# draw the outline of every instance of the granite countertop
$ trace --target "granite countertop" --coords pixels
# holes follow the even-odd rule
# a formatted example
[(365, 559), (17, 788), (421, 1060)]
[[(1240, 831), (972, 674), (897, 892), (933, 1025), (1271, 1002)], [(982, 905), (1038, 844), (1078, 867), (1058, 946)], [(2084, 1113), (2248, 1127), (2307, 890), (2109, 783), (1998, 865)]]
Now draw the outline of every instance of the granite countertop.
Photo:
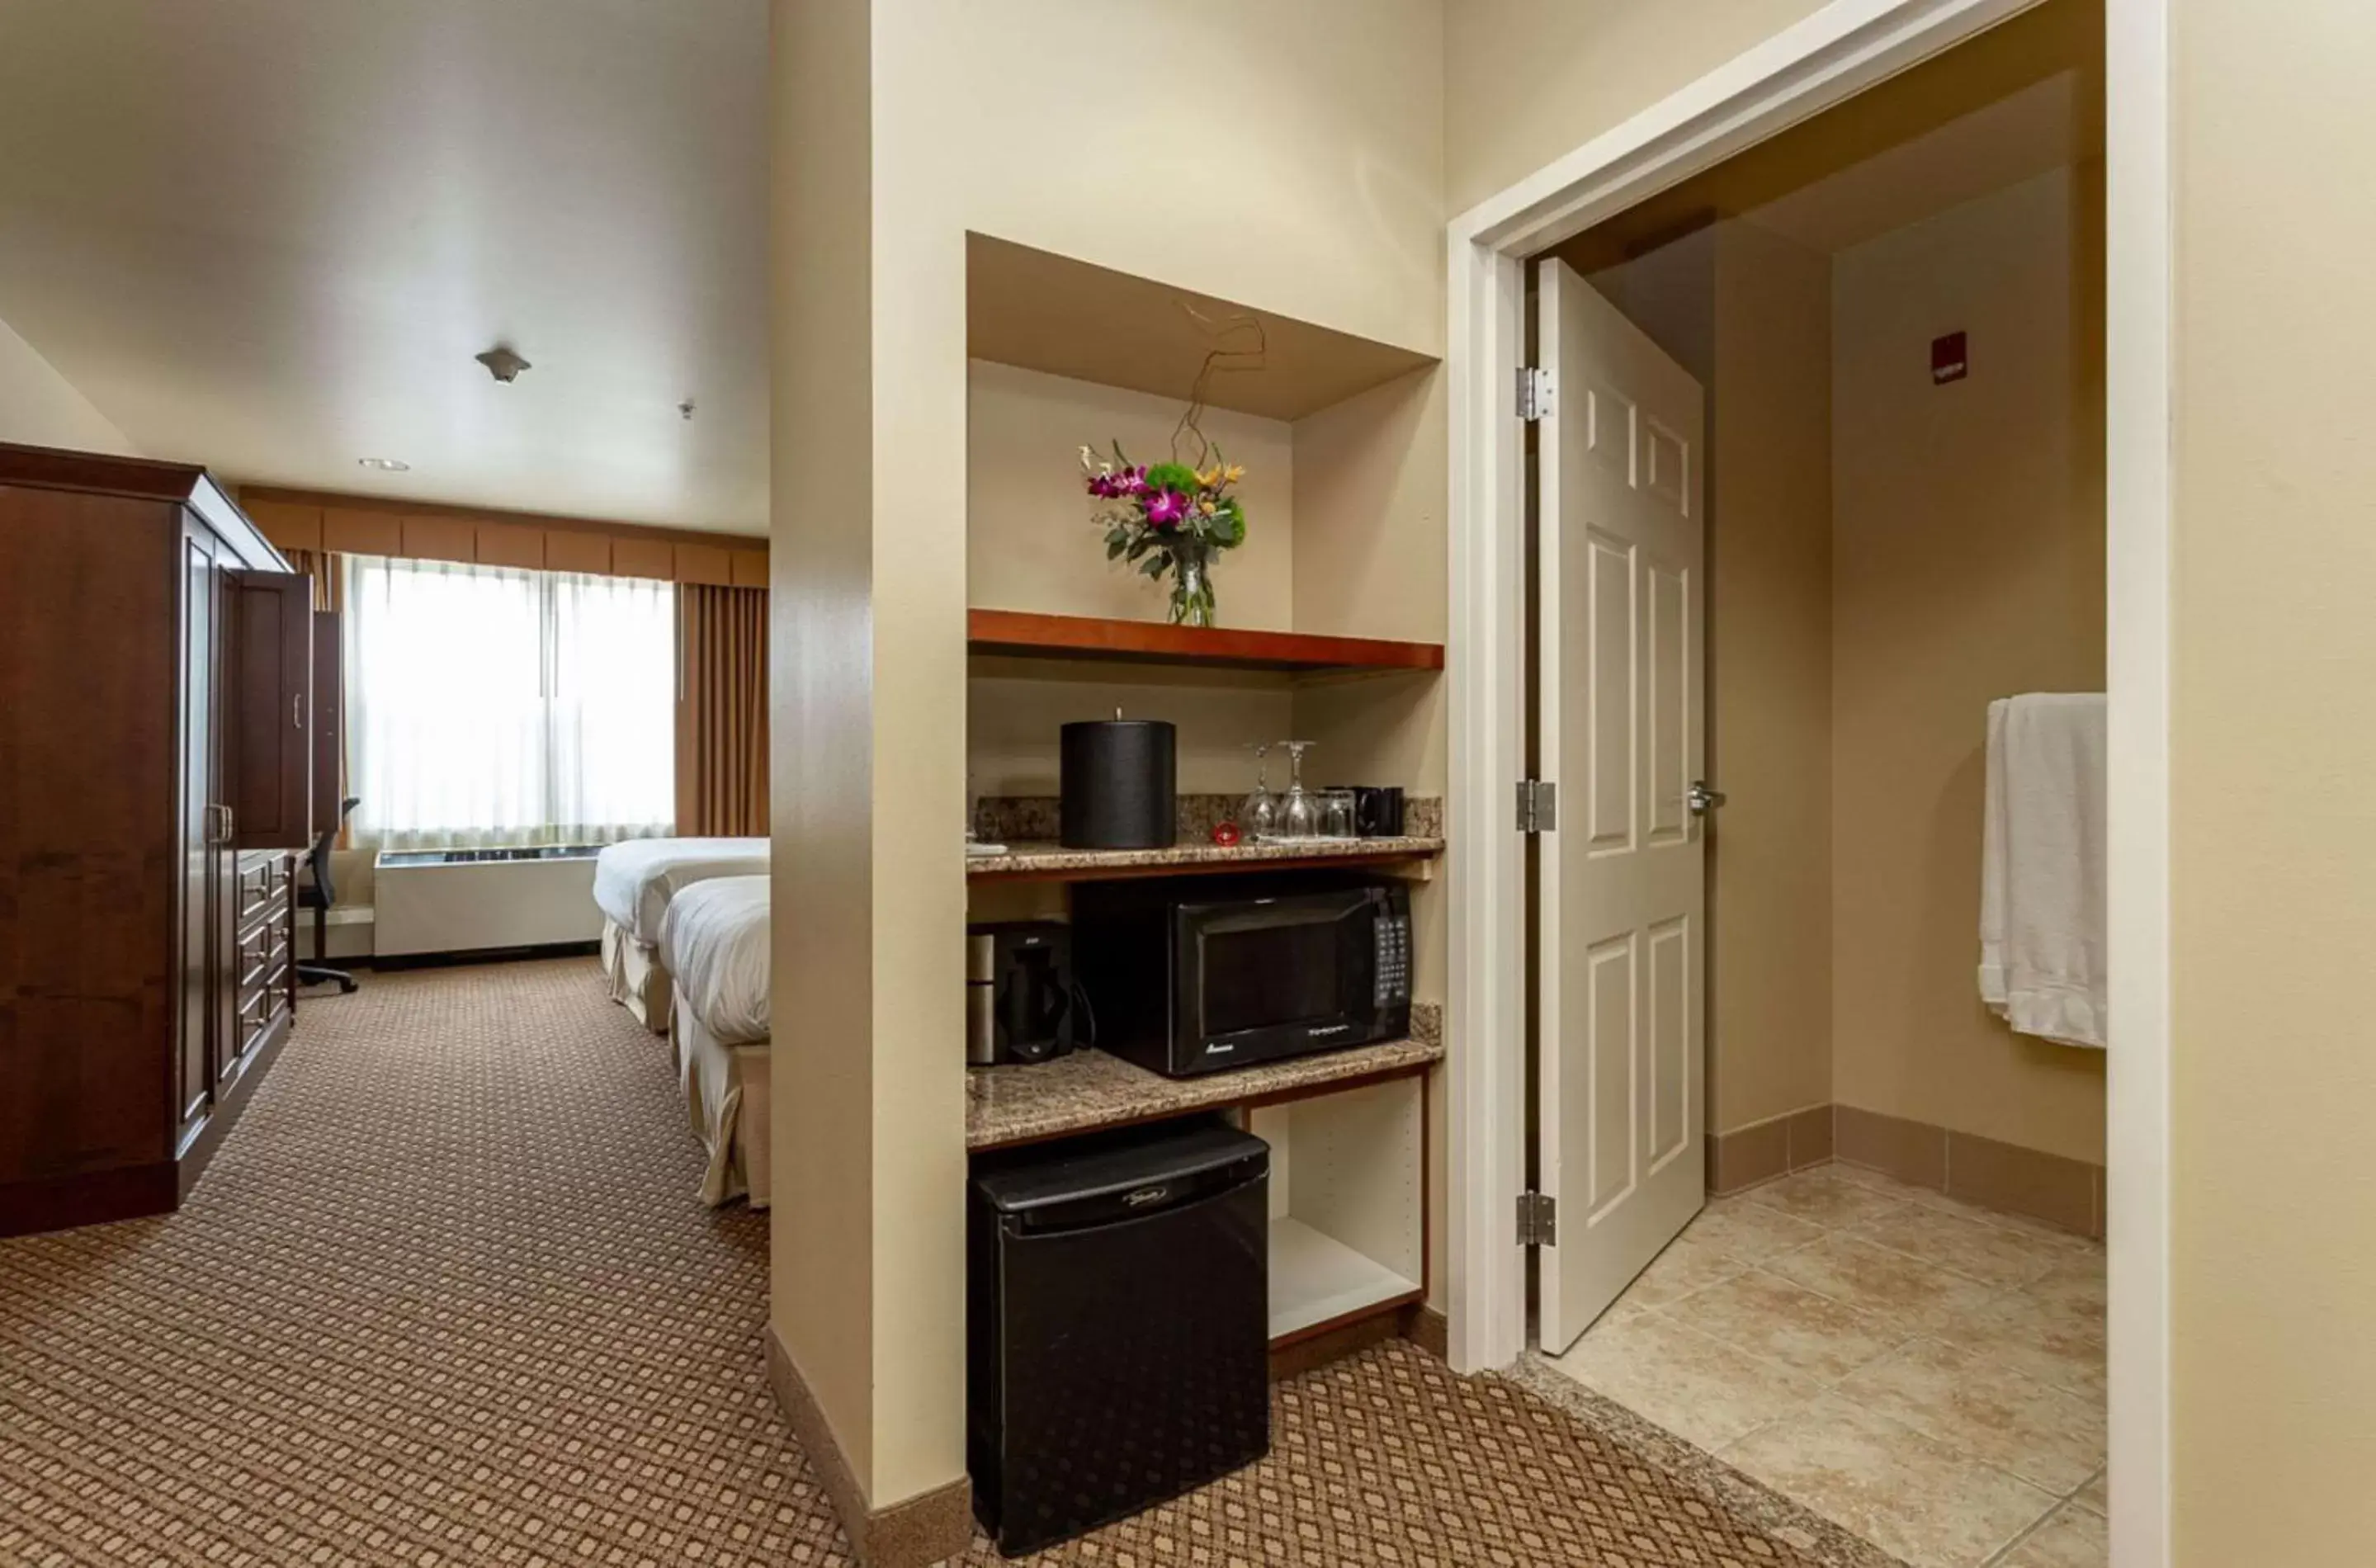
[(967, 1144), (969, 1149), (992, 1148), (1240, 1104), (1246, 1101), (1405, 1071), (1437, 1062), (1443, 1058), (1440, 1006), (1420, 1002), (1413, 1006), (1411, 1039), (1311, 1055), (1184, 1079), (1167, 1078), (1098, 1050), (1082, 1051), (1042, 1063), (968, 1070)]
[(968, 857), (968, 876), (1041, 874), (1141, 868), (1255, 865), (1280, 861), (1306, 861), (1336, 859), (1427, 858), (1442, 854), (1445, 842), (1440, 837), (1396, 837), (1243, 844), (1224, 847), (1206, 842), (1183, 842), (1166, 849), (1105, 850), (1068, 849), (1053, 842), (1016, 842), (1004, 854)]

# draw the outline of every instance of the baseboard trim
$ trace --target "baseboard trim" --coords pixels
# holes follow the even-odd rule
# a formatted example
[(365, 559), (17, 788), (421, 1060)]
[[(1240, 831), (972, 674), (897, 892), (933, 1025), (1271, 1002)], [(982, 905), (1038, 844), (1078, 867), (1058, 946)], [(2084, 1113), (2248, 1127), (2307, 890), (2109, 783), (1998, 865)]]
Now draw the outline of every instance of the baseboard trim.
[(1432, 1305), (1422, 1304), (1412, 1312), (1410, 1327), (1404, 1336), (1439, 1360), (1448, 1360), (1448, 1317), (1443, 1312)]
[(1707, 1138), (1707, 1191), (1711, 1196), (1727, 1195), (1798, 1170), (1828, 1163), (1834, 1157), (1834, 1108), (1826, 1103), (1792, 1111)]
[(969, 1482), (965, 1478), (878, 1510), (872, 1508), (839, 1443), (772, 1323), (764, 1333), (768, 1382), (778, 1403), (816, 1469), (858, 1562), (866, 1568), (921, 1568), (963, 1555), (972, 1545), (974, 1526)]
[(1730, 1195), (1793, 1172), (1835, 1162), (1868, 1169), (1982, 1208), (2037, 1220), (2095, 1240), (2105, 1236), (2104, 1167), (1994, 1139), (1843, 1104), (1812, 1107), (1707, 1138), (1709, 1195)]
[(2105, 1237), (2105, 1170), (2100, 1165), (1928, 1123), (1841, 1104), (1835, 1109), (1837, 1157), (1844, 1163), (1875, 1170), (1980, 1207), (2026, 1218), (2096, 1240)]

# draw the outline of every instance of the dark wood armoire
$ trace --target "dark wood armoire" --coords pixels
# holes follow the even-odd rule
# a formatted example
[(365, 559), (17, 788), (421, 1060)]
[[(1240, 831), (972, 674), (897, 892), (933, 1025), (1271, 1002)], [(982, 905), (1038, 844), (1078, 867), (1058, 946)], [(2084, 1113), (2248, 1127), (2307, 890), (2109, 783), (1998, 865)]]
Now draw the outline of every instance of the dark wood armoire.
[(0, 445), (0, 1235), (162, 1212), (178, 1207), (291, 1028), (295, 1005), (293, 858), (312, 835), (313, 592), (202, 468)]

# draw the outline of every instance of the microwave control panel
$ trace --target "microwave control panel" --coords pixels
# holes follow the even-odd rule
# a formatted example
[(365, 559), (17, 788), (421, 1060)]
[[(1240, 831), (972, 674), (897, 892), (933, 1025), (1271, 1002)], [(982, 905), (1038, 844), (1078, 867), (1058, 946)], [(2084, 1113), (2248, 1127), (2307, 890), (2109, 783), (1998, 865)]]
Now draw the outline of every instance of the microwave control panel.
[(1408, 1001), (1410, 995), (1410, 933), (1408, 918), (1383, 918), (1374, 922), (1374, 1004), (1383, 1007)]

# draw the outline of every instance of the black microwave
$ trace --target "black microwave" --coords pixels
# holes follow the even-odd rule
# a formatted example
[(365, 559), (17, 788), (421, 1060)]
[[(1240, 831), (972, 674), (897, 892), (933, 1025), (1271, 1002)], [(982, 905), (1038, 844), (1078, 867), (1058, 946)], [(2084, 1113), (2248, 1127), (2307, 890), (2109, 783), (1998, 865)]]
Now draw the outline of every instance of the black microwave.
[(1400, 1039), (1409, 1031), (1411, 941), (1408, 889), (1398, 882), (1370, 877), (1317, 879), (1273, 876), (1135, 881), (1081, 885), (1074, 891), (1075, 969), (1099, 1022), (1098, 1043), (1103, 1049), (1168, 1076), (1186, 1076), (1306, 1053)]

